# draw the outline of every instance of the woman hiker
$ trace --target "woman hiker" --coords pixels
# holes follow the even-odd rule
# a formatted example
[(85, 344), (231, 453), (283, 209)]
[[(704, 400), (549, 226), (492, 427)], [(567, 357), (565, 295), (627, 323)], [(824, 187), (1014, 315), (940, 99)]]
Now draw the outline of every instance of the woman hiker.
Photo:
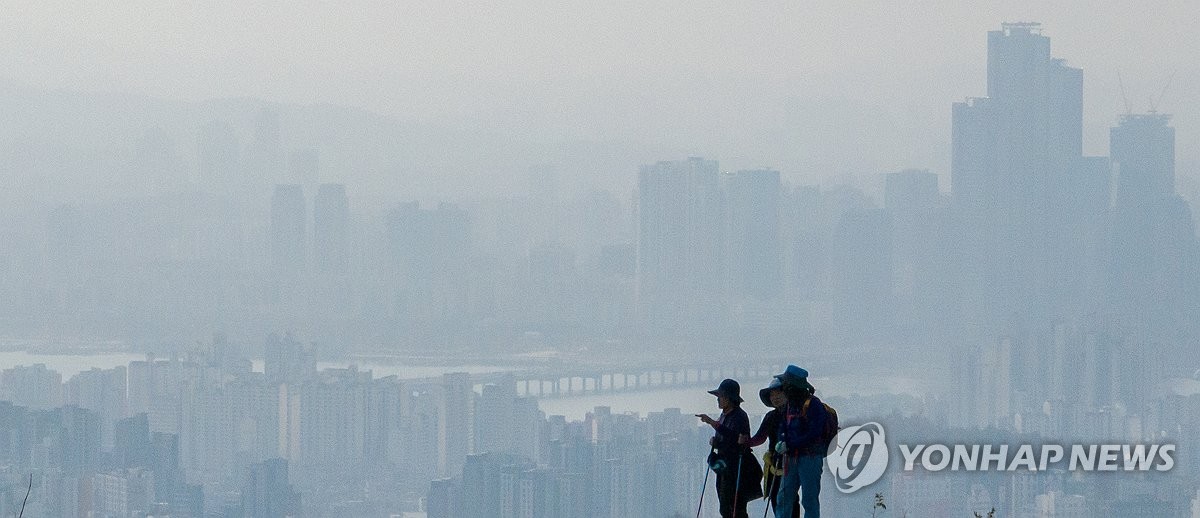
[[(771, 408), (763, 418), (755, 435), (746, 440), (745, 444), (751, 447), (755, 447), (767, 442), (768, 448), (764, 455), (763, 472), (764, 470), (763, 490), (768, 500), (768, 505), (773, 505), (779, 490), (783, 469), (782, 462), (776, 461), (782, 457), (775, 453), (779, 435), (779, 425), (783, 418), (783, 413), (786, 407), (787, 399), (781, 381), (775, 377), (766, 388), (760, 389), (759, 394), (760, 400), (766, 406)], [(793, 507), (792, 518), (800, 518), (800, 508), (798, 504), (798, 495), (790, 495), (793, 501)]]
[(805, 518), (820, 518), (819, 494), (823, 463), (827, 445), (824, 437), (827, 425), (831, 418), (824, 405), (814, 394), (816, 389), (807, 381), (808, 371), (794, 365), (789, 365), (784, 373), (775, 376), (781, 383), (787, 399), (783, 412), (783, 418), (779, 424), (779, 440), (774, 449), (784, 469), (775, 503), (776, 518), (791, 518), (795, 509), (796, 495), (800, 494), (799, 502), (803, 509)]
[(720, 514), (722, 518), (748, 518), (747, 503), (762, 496), (760, 484), (762, 471), (750, 448), (742, 444), (748, 439), (750, 432), (749, 418), (741, 407), (740, 386), (734, 379), (724, 379), (717, 388), (708, 392), (716, 396), (721, 415), (716, 419), (704, 414), (695, 415), (703, 422), (713, 427), (715, 431), (711, 444), (713, 448), (709, 458), (709, 466), (715, 472)]

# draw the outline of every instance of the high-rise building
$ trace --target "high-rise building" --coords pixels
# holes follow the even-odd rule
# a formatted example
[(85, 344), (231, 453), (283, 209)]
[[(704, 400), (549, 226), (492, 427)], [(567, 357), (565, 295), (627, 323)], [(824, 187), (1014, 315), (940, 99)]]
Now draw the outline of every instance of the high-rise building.
[(101, 439), (99, 418), (95, 413), (75, 407), (65, 406), (50, 411), (47, 416), (48, 420), (57, 431), (57, 436), (52, 439), (53, 445), (50, 455), (50, 462), (58, 465), (65, 471), (72, 473), (84, 473), (95, 470), (99, 463)]
[(499, 516), (502, 506), (501, 470), (512, 464), (506, 456), (494, 453), (473, 454), (466, 457), (462, 466), (462, 490), (460, 504), (463, 518), (489, 518)]
[(1050, 39), (1042, 34), (1038, 23), (1005, 23), (1001, 30), (988, 32), (988, 96), (953, 105), (952, 188), (957, 240), (963, 252), (959, 281), (963, 288), (963, 321), (994, 327), (1013, 318), (1044, 320), (1075, 306), (1079, 290), (1072, 285), (1082, 281), (1068, 276), (1068, 269), (1081, 267), (1080, 246), (1063, 246), (1079, 225), (1077, 220), (1092, 215), (1062, 210), (1062, 206), (1076, 206), (1080, 196), (1097, 196), (1088, 186), (1103, 179), (1104, 172), (1087, 168), (1082, 155), (1082, 72), (1051, 56)]
[(303, 270), (305, 265), (306, 219), (306, 202), (301, 185), (276, 185), (271, 203), (270, 238), (271, 265), (279, 271), (295, 273)]
[(332, 476), (347, 476), (363, 465), (367, 432), (367, 390), (371, 376), (370, 371), (360, 372), (353, 366), (347, 369), (327, 369), (305, 381), (301, 387), (300, 398), (300, 415), (299, 458), (294, 461), (299, 469), (315, 469)]
[(1169, 125), (1170, 115), (1153, 113), (1149, 114), (1127, 114), (1122, 117), (1118, 126), (1110, 129), (1110, 156), (1117, 168), (1116, 196), (1115, 201), (1118, 207), (1130, 208), (1151, 206), (1175, 195), (1175, 129)]
[(62, 404), (63, 387), (61, 374), (56, 371), (47, 368), (45, 364), (35, 364), (31, 366), (20, 365), (0, 371), (0, 398), (27, 407), (37, 409), (52, 409)]
[(144, 412), (133, 416), (117, 420), (114, 425), (114, 440), (113, 455), (116, 466), (120, 468), (151, 467), (151, 440), (148, 417)]
[(155, 475), (155, 489), (156, 501), (180, 503), (180, 496), (183, 480), (180, 465), (178, 436), (174, 434), (156, 432), (151, 434), (149, 447), (150, 453), (150, 467)]
[(247, 481), (243, 487), (241, 498), (242, 506), (242, 516), (249, 518), (284, 518), (290, 516), (299, 516), (301, 512), (301, 498), (289, 482), (288, 473), (288, 462), (283, 459), (269, 459), (251, 466)]
[(469, 373), (448, 373), (443, 376), (438, 412), (438, 471), (440, 476), (445, 477), (457, 475), (463, 471), (463, 465), (468, 454), (472, 452), (473, 433), (472, 420), (474, 398), (473, 385)]
[(127, 378), (126, 367), (120, 366), (111, 369), (101, 369), (95, 368), (78, 373), (70, 378), (66, 384), (66, 403), (96, 412), (101, 418), (103, 439), (103, 443), (107, 449), (113, 445), (113, 422), (127, 416)]
[(640, 167), (638, 192), (638, 302), (639, 318), (648, 331), (668, 333), (688, 331), (702, 333), (719, 326), (725, 313), (720, 290), (722, 274), (721, 196), (717, 162), (694, 157), (681, 161), (666, 161)]
[(801, 186), (784, 193), (781, 206), (781, 223), (784, 246), (784, 279), (786, 300), (793, 304), (814, 304), (823, 299), (824, 280), (827, 276), (827, 265), (828, 247), (822, 211), (823, 196), (819, 188), (811, 186)]
[(1112, 257), (1109, 292), (1113, 308), (1128, 327), (1149, 331), (1151, 336), (1162, 337), (1194, 322), (1197, 293), (1196, 283), (1200, 278), (1197, 268), (1200, 257), (1190, 207), (1175, 191), (1175, 130), (1168, 124), (1170, 116), (1159, 114), (1134, 115), (1129, 113), (1110, 133), (1110, 152), (1116, 176), (1114, 199)]
[(490, 452), (513, 454), (517, 453), (516, 449), (517, 437), (532, 432), (521, 428), (527, 424), (515, 421), (515, 403), (517, 399), (516, 382), (510, 378), (504, 382), (483, 385), (474, 414), (474, 451), (481, 453)]
[(449, 478), (444, 478), (431, 481), (429, 490), (426, 497), (426, 512), (428, 518), (452, 518), (463, 516), (463, 512), (459, 510), (462, 493), (455, 479)]
[(272, 334), (267, 337), (264, 347), (264, 373), (268, 382), (273, 383), (287, 383), (298, 384), (316, 374), (316, 366), (314, 354), (311, 348), (299, 342), (290, 333), (283, 336)]
[(729, 293), (736, 299), (750, 298), (757, 301), (772, 301), (779, 295), (782, 282), (779, 217), (781, 190), (779, 171), (766, 169), (754, 170), (744, 170), (725, 175), (724, 180), (727, 231), (725, 231), (727, 256), (726, 262), (729, 282)]

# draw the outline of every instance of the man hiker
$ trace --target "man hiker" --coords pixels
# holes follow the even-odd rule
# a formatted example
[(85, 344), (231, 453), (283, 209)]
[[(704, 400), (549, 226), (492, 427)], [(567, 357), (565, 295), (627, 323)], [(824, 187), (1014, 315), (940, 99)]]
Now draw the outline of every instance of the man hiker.
[(760, 484), (762, 474), (761, 469), (749, 448), (743, 444), (750, 434), (749, 418), (741, 407), (740, 386), (734, 379), (724, 379), (717, 388), (708, 392), (716, 396), (721, 414), (716, 420), (705, 414), (695, 415), (703, 422), (713, 427), (716, 432), (711, 440), (712, 450), (709, 456), (709, 466), (715, 472), (720, 514), (722, 518), (748, 518), (747, 503), (762, 496)]
[[(774, 451), (778, 442), (779, 434), (779, 425), (783, 418), (787, 400), (782, 384), (778, 378), (774, 378), (766, 388), (760, 389), (759, 394), (760, 400), (766, 406), (771, 408), (763, 418), (758, 431), (744, 443), (751, 447), (756, 447), (766, 442), (768, 447), (764, 455), (763, 469), (764, 473), (763, 484), (763, 490), (770, 504), (775, 502), (783, 473), (782, 456), (778, 455)], [(794, 502), (791, 518), (800, 518), (800, 508), (797, 504), (798, 495), (792, 493), (790, 496)]]
[(801, 492), (799, 501), (803, 509), (805, 518), (820, 518), (819, 490), (824, 458), (827, 448), (826, 430), (831, 418), (824, 404), (814, 395), (815, 389), (807, 380), (808, 371), (790, 364), (784, 372), (774, 377), (779, 380), (787, 399), (778, 428), (779, 439), (774, 449), (784, 469), (775, 503), (775, 518), (793, 518), (797, 492)]

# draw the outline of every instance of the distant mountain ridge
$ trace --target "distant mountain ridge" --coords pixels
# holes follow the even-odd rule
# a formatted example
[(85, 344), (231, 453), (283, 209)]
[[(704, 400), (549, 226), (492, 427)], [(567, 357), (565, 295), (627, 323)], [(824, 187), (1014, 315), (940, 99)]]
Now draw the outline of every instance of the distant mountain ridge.
[[(350, 193), (383, 195), (400, 199), (449, 199), (505, 196), (527, 191), (530, 167), (552, 163), (560, 173), (562, 187), (605, 188), (623, 195), (631, 189), (638, 164), (683, 154), (678, 150), (657, 150), (632, 142), (537, 142), (520, 136), (473, 128), (449, 127), (400, 119), (362, 109), (324, 104), (303, 105), (271, 102), (253, 98), (216, 99), (194, 102), (167, 100), (140, 94), (42, 91), (0, 80), (0, 171), (24, 201), (45, 204), (63, 201), (127, 196), (194, 188), (198, 182), (197, 133), (201, 126), (217, 119), (231, 124), (244, 150), (253, 142), (256, 116), (266, 107), (279, 114), (281, 150), (285, 156), (296, 149), (317, 149), (320, 156), (319, 180), (348, 183)], [(141, 141), (165, 141), (171, 164), (148, 171), (135, 171)], [(262, 198), (269, 196), (268, 185), (263, 185)]]

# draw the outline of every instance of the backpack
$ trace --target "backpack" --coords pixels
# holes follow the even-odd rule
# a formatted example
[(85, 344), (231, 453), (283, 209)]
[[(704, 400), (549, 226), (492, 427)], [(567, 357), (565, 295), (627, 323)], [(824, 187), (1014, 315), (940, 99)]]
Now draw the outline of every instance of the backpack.
[[(827, 449), (829, 444), (833, 441), (840, 429), (838, 422), (838, 417), (835, 409), (822, 401), (822, 403), (828, 415), (825, 428), (822, 432), (821, 437), (821, 443), (823, 448)], [(811, 398), (804, 401), (801, 411), (801, 416), (804, 417), (811, 402)]]

